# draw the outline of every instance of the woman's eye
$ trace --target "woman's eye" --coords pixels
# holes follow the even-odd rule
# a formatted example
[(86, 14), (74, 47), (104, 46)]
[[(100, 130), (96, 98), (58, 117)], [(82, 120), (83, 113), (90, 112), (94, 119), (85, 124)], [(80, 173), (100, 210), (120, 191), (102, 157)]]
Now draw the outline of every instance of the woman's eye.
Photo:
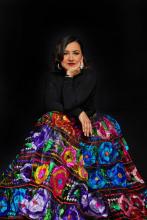
[[(79, 55), (81, 53), (77, 52), (74, 52), (71, 54), (75, 55)], [(71, 53), (65, 52), (64, 51), (64, 55), (67, 55)]]
[(79, 55), (79, 52), (75, 52), (72, 54)]

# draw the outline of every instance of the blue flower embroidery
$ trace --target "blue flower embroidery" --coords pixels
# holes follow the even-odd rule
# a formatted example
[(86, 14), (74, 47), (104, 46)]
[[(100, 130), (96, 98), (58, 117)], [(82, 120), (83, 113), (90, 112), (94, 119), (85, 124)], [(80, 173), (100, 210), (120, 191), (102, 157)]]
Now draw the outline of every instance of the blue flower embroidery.
[(101, 144), (98, 149), (98, 162), (101, 164), (108, 164), (113, 162), (116, 161), (117, 158), (118, 160), (119, 154), (118, 150), (116, 150), (111, 142), (105, 142)]
[(82, 150), (84, 163), (85, 166), (89, 166), (95, 163), (96, 163), (96, 147), (95, 146), (87, 145), (85, 146), (84, 146)]
[(26, 194), (27, 189), (19, 188), (21, 189), (14, 189), (13, 191), (13, 195), (12, 200), (11, 209), (13, 212), (17, 212), (19, 210), (21, 201), (23, 200)]
[(93, 189), (98, 189), (106, 187), (107, 182), (106, 181), (100, 171), (101, 170), (94, 170), (90, 172), (89, 175), (88, 182), (88, 186)]
[(119, 163), (117, 164), (112, 168), (107, 171), (107, 174), (111, 181), (111, 184), (114, 186), (126, 187), (126, 178), (124, 166), (122, 163)]

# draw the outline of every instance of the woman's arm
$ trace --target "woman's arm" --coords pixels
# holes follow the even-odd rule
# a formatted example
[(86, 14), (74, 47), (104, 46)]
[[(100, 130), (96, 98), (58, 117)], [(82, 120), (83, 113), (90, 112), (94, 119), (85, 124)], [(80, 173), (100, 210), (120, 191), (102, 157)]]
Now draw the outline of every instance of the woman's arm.
[(78, 118), (80, 114), (83, 110), (83, 108), (79, 108), (81, 107), (77, 108), (79, 107), (72, 109), (68, 111), (66, 111), (64, 112), (70, 115)]
[[(57, 111), (62, 112), (64, 111), (63, 106), (63, 104), (61, 103), (59, 95), (57, 90), (57, 86), (54, 81), (52, 74), (53, 73), (49, 73), (49, 75), (46, 80), (45, 98), (45, 107), (47, 110), (48, 111)], [(61, 85), (59, 84), (58, 86), (60, 87)]]

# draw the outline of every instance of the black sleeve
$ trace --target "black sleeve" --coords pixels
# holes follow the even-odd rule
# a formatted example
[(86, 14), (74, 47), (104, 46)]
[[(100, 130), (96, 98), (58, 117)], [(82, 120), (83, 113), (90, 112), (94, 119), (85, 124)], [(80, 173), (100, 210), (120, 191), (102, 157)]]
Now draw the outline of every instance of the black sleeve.
[(69, 114), (72, 116), (77, 117), (78, 117), (83, 110), (82, 107), (77, 108), (79, 107), (72, 109), (68, 111), (65, 112)]
[(97, 109), (96, 96), (97, 92), (97, 88), (96, 85), (86, 101), (83, 105), (74, 109), (70, 110), (69, 111), (72, 116), (78, 117), (83, 110), (88, 116), (91, 116), (95, 113)]
[[(45, 107), (47, 111), (56, 111), (63, 112), (63, 106), (60, 100), (59, 93), (58, 95), (57, 87), (55, 83), (51, 74), (50, 74), (48, 78), (46, 79), (46, 83), (45, 98)], [(58, 86), (60, 86), (59, 84)]]
[(87, 99), (91, 93), (94, 88), (96, 84), (96, 76), (95, 72), (89, 72), (91, 71), (83, 73), (83, 75), (79, 84), (75, 86), (74, 83), (74, 78), (67, 77), (66, 76), (64, 80), (63, 91), (63, 101), (64, 109), (67, 110), (75, 109), (76, 108), (82, 106), (82, 105)]
[(87, 101), (83, 106), (84, 110), (88, 116), (92, 116), (97, 110), (97, 104), (96, 100), (97, 96), (97, 86), (95, 86), (89, 97)]

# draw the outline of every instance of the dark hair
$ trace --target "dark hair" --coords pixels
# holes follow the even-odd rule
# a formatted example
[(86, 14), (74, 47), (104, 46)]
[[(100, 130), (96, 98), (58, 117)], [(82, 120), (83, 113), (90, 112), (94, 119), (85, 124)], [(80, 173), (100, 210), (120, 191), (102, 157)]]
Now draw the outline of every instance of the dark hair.
[(56, 44), (54, 56), (54, 60), (55, 70), (59, 69), (58, 70), (60, 69), (58, 68), (62, 69), (61, 62), (63, 59), (64, 55), (64, 51), (67, 45), (72, 42), (76, 42), (79, 43), (83, 56), (84, 68), (87, 68), (87, 62), (85, 57), (85, 53), (83, 45), (81, 41), (78, 37), (70, 35), (69, 35), (67, 36), (66, 36), (59, 40), (57, 44)]

